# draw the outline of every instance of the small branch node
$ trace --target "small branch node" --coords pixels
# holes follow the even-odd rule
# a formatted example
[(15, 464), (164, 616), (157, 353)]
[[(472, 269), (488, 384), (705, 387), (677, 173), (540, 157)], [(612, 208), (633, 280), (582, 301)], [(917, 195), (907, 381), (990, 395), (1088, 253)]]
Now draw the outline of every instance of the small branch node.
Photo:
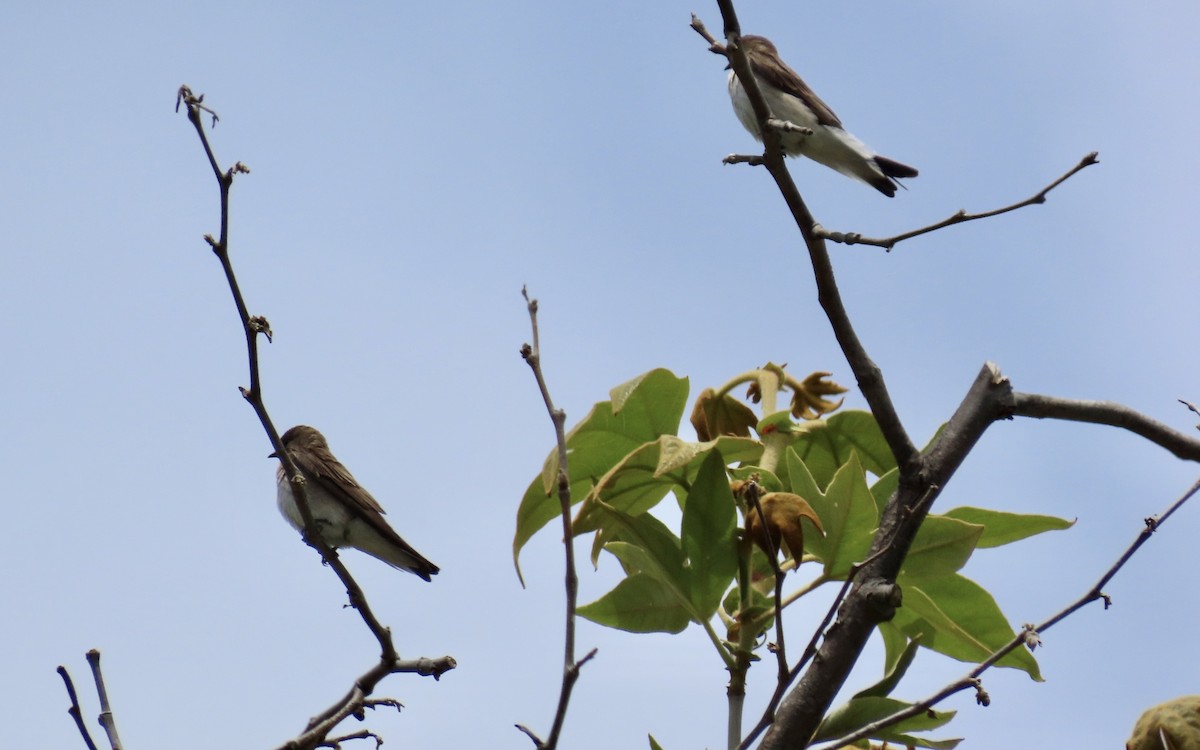
[(751, 155), (731, 154), (723, 158), (722, 163), (727, 165), (736, 164), (748, 164), (752, 166), (761, 166), (765, 164), (764, 156), (760, 155)]
[(177, 93), (177, 98), (175, 110), (177, 113), (181, 103), (186, 105), (190, 111), (204, 111), (209, 113), (212, 118), (212, 126), (214, 129), (219, 118), (216, 112), (203, 104), (204, 94), (198, 96), (194, 95), (191, 89), (186, 85), (181, 85)]
[(982, 681), (977, 678), (972, 681), (975, 688), (977, 704), (984, 707), (990, 706), (991, 701), (990, 696), (986, 690), (982, 687)]
[(247, 326), (256, 334), (263, 334), (267, 338), (268, 342), (273, 342), (273, 334), (268, 320), (262, 316), (252, 316), (248, 321)]
[(1032, 652), (1038, 647), (1042, 645), (1041, 637), (1036, 628), (1036, 625), (1032, 623), (1024, 623), (1022, 630), (1022, 637), (1027, 648)]
[(767, 119), (766, 123), (768, 127), (776, 130), (782, 133), (794, 133), (806, 136), (812, 136), (814, 131), (810, 128), (798, 125), (790, 121), (772, 117)]

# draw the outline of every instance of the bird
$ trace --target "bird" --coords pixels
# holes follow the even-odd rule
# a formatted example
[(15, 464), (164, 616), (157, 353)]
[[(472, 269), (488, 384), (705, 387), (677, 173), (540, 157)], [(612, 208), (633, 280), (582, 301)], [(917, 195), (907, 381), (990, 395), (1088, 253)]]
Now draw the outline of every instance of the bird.
[[(353, 547), (397, 568), (410, 572), (427, 581), (440, 569), (400, 537), (382, 516), (386, 512), (369, 492), (360, 486), (348, 470), (331, 452), (325, 437), (315, 428), (305, 425), (297, 425), (287, 430), (281, 437), (282, 445), (306, 481), (306, 495), (311, 512), (323, 540), (333, 548)], [(277, 470), (277, 503), (282, 514), (298, 531), (304, 532), (304, 523), (293, 495), (292, 488), (281, 462)], [(272, 452), (269, 457), (279, 458), (278, 452)]]
[[(894, 197), (899, 178), (909, 178), (918, 176), (917, 169), (877, 154), (871, 148), (844, 129), (842, 123), (829, 106), (817, 96), (798, 74), (781, 59), (774, 44), (763, 36), (747, 35), (741, 37), (741, 44), (772, 116), (812, 130), (812, 135), (795, 132), (780, 132), (783, 151), (790, 156), (803, 155), (843, 174), (866, 183), (889, 197)], [(728, 87), (733, 106), (741, 123), (758, 141), (762, 140), (756, 117), (749, 99), (735, 72), (729, 67)]]

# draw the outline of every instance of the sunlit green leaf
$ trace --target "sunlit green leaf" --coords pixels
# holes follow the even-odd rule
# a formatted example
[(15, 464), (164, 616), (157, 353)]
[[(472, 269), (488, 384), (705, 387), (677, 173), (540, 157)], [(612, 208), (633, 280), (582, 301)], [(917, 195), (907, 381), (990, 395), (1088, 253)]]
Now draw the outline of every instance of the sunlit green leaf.
[(632, 632), (643, 633), (658, 632), (675, 633), (682, 632), (691, 621), (689, 612), (664, 585), (645, 574), (635, 574), (624, 579), (612, 590), (594, 602), (579, 607), (577, 611), (580, 616), (602, 625)]
[(736, 573), (738, 565), (734, 533), (736, 526), (736, 507), (725, 469), (725, 462), (719, 451), (711, 451), (702, 464), (688, 494), (682, 517), (682, 544), (690, 565), (691, 599), (703, 621), (712, 617)]
[[(990, 593), (973, 581), (958, 574), (928, 579), (913, 579), (902, 575), (897, 581), (903, 591), (903, 606), (899, 608), (890, 624), (912, 638), (920, 637), (922, 646), (962, 661), (979, 663), (1012, 639), (1015, 633)], [(997, 665), (1025, 670), (1034, 680), (1042, 680), (1036, 660), (1026, 648), (1021, 647), (1011, 651)]]
[[(824, 538), (814, 534), (806, 537), (806, 550), (823, 560), (826, 576), (832, 580), (840, 580), (846, 577), (852, 564), (866, 558), (878, 523), (878, 513), (856, 453), (851, 452), (846, 462), (834, 476), (824, 494), (812, 486), (813, 479), (807, 477), (807, 466), (793, 450), (787, 453), (788, 470), (794, 492), (803, 496), (821, 519), (825, 532)], [(806, 485), (811, 496), (796, 488)]]
[(791, 446), (806, 465), (819, 486), (826, 487), (838, 469), (847, 462), (852, 452), (858, 455), (861, 466), (876, 476), (881, 476), (894, 467), (895, 461), (871, 412), (856, 410), (847, 410), (833, 415), (825, 419), (805, 423), (808, 427)]
[(677, 487), (690, 485), (710, 451), (719, 450), (727, 461), (751, 461), (761, 457), (762, 447), (757, 440), (724, 436), (704, 443), (688, 442), (674, 436), (662, 436), (652, 442), (641, 445), (624, 457), (596, 482), (574, 520), (573, 530), (576, 535), (595, 530), (599, 524), (596, 514), (597, 501), (632, 515), (641, 514), (658, 504), (666, 494)]
[(688, 596), (690, 575), (682, 568), (673, 568), (669, 561), (657, 558), (645, 548), (627, 542), (613, 541), (606, 544), (605, 549), (618, 558), (629, 575), (645, 575), (660, 583), (689, 614), (689, 619), (698, 620), (697, 613)]
[[(821, 723), (812, 742), (820, 742), (839, 738), (910, 707), (913, 704), (891, 698), (870, 696), (854, 698), (830, 712)], [(955, 711), (924, 711), (872, 734), (872, 738), (887, 742), (914, 743), (918, 746), (936, 748), (953, 748), (961, 740), (933, 740), (909, 736), (911, 732), (927, 731), (943, 726), (955, 716)]]
[(920, 527), (902, 567), (901, 574), (915, 579), (947, 575), (957, 572), (970, 558), (983, 531), (983, 526), (955, 519), (931, 515), (927, 517)]
[(1070, 528), (1075, 522), (1053, 516), (1011, 513), (972, 507), (960, 507), (948, 511), (944, 516), (983, 526), (984, 530), (976, 546), (983, 548), (1000, 546), (1048, 531)]
[[(567, 446), (570, 453), (569, 481), (572, 504), (580, 502), (588, 493), (596, 479), (604, 475), (632, 451), (662, 435), (675, 435), (682, 417), (688, 390), (688, 381), (664, 369), (654, 369), (610, 391), (612, 400), (598, 403), (567, 435)], [(518, 510), (513, 546), (513, 560), (520, 577), (519, 556), (522, 547), (543, 526), (562, 512), (557, 493), (558, 454), (556, 448), (550, 451), (540, 476), (532, 481), (524, 494)]]
[[(606, 548), (616, 542), (624, 542), (644, 550), (666, 574), (657, 578), (677, 587), (685, 599), (688, 588), (684, 579), (685, 557), (680, 539), (657, 518), (649, 514), (634, 516), (601, 504), (597, 511), (602, 514), (605, 534), (597, 536), (597, 544), (603, 543)], [(642, 565), (637, 568), (650, 573), (646, 566)], [(593, 564), (597, 561), (594, 549)]]

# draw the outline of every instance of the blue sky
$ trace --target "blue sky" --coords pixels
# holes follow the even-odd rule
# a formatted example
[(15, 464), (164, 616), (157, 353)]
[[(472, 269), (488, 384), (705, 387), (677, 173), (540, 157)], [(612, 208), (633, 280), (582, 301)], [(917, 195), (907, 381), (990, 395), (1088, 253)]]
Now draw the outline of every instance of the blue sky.
[[(173, 110), (176, 88), (186, 82), (222, 115), (212, 139), (221, 162), (250, 165), (233, 189), (232, 254), (252, 311), (272, 321), (276, 342), (261, 349), (265, 396), (278, 425), (315, 424), (409, 540), (444, 569), (432, 586), (352, 552), (345, 556), (406, 656), (454, 654), (461, 667), (439, 682), (394, 676), (383, 689), (407, 704), (403, 715), (374, 715), (369, 725), (403, 747), (531, 747), (514, 722), (545, 731), (557, 696), (561, 637), (561, 546), (551, 532), (535, 537), (522, 558), (528, 589), (520, 589), (509, 557), (515, 507), (553, 440), (535, 385), (517, 350), (529, 338), (521, 285), (540, 298), (546, 375), (572, 423), (619, 382), (659, 365), (691, 378), (693, 393), (770, 359), (853, 383), (818, 306), (799, 236), (765, 172), (720, 164), (723, 155), (756, 148), (729, 108), (722, 63), (687, 26), (694, 10), (719, 34), (716, 6), (672, 3), (223, 3), (11, 4), (0, 12), (5, 261), (0, 279), (4, 468), (10, 486), (3, 568), (6, 727), (13, 746), (80, 747), (54, 667), (63, 662), (86, 687), (85, 650), (100, 648), (126, 746), (274, 746), (296, 733), (369, 665), (376, 649), (332, 576), (275, 511), (272, 450), (236, 386), (247, 384), (243, 339), (219, 267), (201, 237), (217, 230), (217, 189), (190, 124)], [(1197, 421), (1174, 400), (1200, 400), (1195, 333), (1198, 74), (1194, 3), (741, 3), (744, 31), (765, 34), (860, 139), (922, 172), (894, 200), (807, 161), (792, 168), (812, 211), (827, 228), (881, 235), (1025, 198), (1095, 149), (1101, 161), (1055, 191), (1046, 205), (910, 241), (895, 250), (832, 248), (846, 303), (918, 443), (951, 413), (985, 359), (997, 362), (1019, 390), (1123, 402), (1186, 431)], [(1114, 609), (1088, 608), (1044, 636), (1041, 685), (1012, 670), (988, 673), (989, 709), (962, 695), (946, 735), (968, 737), (965, 747), (1120, 745), (1143, 707), (1196, 690), (1194, 540), (1200, 528), (1194, 506), (1172, 520), (1109, 587)], [(1044, 619), (1086, 588), (1197, 472), (1146, 442), (1112, 429), (1024, 420), (994, 426), (938, 502), (1078, 518), (1072, 530), (976, 555), (964, 572), (991, 589), (1014, 624)], [(722, 746), (725, 674), (702, 634), (639, 637), (581, 624), (579, 645), (601, 649), (580, 679), (564, 739), (575, 748), (642, 747), (651, 732), (669, 749)], [(969, 667), (925, 653), (898, 693), (919, 698)], [(582, 570), (582, 602), (612, 586), (615, 564)], [(772, 688), (766, 670), (751, 675), (750, 715)], [(878, 678), (880, 649), (872, 650), (848, 690)], [(817, 608), (791, 617), (800, 639)]]

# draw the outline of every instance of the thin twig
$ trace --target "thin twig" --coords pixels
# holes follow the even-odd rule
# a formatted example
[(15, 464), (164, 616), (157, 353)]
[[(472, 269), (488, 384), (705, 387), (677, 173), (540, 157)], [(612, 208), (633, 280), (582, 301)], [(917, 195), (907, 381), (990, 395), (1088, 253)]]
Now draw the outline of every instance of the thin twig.
[(88, 731), (82, 715), (82, 711), (73, 682), (65, 666), (60, 665), (56, 670), (63, 680), (71, 702), (71, 706), (68, 710), (89, 750), (98, 750), (96, 744)]
[(537, 320), (538, 302), (528, 295), (527, 289), (522, 287), (522, 295), (526, 301), (532, 332), (532, 344), (525, 344), (521, 349), (521, 354), (533, 373), (555, 430), (558, 460), (557, 487), (560, 502), (565, 552), (565, 576), (566, 604), (563, 673), (559, 699), (549, 737), (544, 741), (528, 728), (518, 724), (517, 728), (528, 735), (539, 750), (553, 750), (557, 745), (565, 719), (573, 687), (578, 678), (581, 667), (595, 655), (596, 649), (592, 650), (579, 661), (575, 661), (575, 629), (578, 589), (571, 522), (571, 497), (568, 458), (565, 429), (566, 413), (554, 406), (542, 369), (539, 333)]
[(1130, 431), (1164, 448), (1183, 460), (1200, 461), (1200, 440), (1175, 430), (1128, 407), (1114, 402), (1077, 400), (1043, 395), (1017, 392), (1013, 394), (1014, 399), (1012, 415), (1035, 418), (1049, 418), (1119, 427)]
[(832, 241), (849, 245), (858, 244), (882, 247), (889, 251), (900, 242), (953, 225), (996, 216), (1026, 207), (1045, 203), (1047, 194), (1059, 185), (1086, 167), (1098, 163), (1098, 152), (1091, 152), (1083, 157), (1075, 166), (1031, 197), (1005, 207), (973, 214), (967, 213), (964, 209), (936, 223), (891, 237), (878, 239), (865, 237), (858, 233), (846, 233), (829, 231), (818, 225), (813, 227), (814, 234)]
[(333, 549), (325, 541), (320, 533), (310, 507), (304, 478), (284, 447), (263, 400), (257, 346), (259, 334), (271, 341), (271, 327), (264, 317), (250, 315), (234, 271), (229, 251), (229, 193), (235, 175), (250, 172), (240, 161), (227, 171), (221, 169), (204, 128), (200, 112), (214, 112), (201, 104), (204, 96), (195, 96), (187, 86), (181, 86), (176, 102), (186, 104), (188, 119), (194, 126), (218, 183), (220, 192), (220, 239), (207, 236), (207, 241), (221, 264), (243, 328), (247, 349), (250, 385), (239, 389), (258, 417), (283, 467), (303, 522), (303, 540), (317, 550), (325, 563), (332, 568), (345, 587), (350, 604), (358, 613), (379, 644), (381, 651), (379, 662), (358, 678), (353, 688), (340, 700), (311, 719), (302, 735), (283, 747), (316, 747), (341, 720), (361, 711), (363, 699), (372, 692), (382, 679), (393, 672), (412, 672), (437, 677), (457, 664), (450, 656), (402, 662), (395, 648), (390, 629), (383, 625), (374, 614), (363, 591)]
[[(1186, 407), (1192, 412), (1198, 416), (1200, 416), (1200, 409), (1193, 403), (1183, 399), (1176, 399)], [(1197, 429), (1200, 429), (1200, 425), (1197, 425)]]
[(822, 750), (832, 750), (872, 737), (881, 730), (913, 716), (924, 713), (949, 696), (966, 689), (976, 688), (977, 700), (984, 705), (990, 700), (982, 687), (979, 677), (1010, 652), (1022, 645), (1032, 648), (1040, 643), (1040, 634), (1093, 601), (1103, 601), (1105, 610), (1111, 606), (1111, 598), (1102, 590), (1146, 541), (1188, 500), (1200, 490), (1200, 479), (1178, 498), (1158, 517), (1145, 519), (1143, 528), (1130, 545), (1091, 588), (1072, 603), (1039, 625), (1026, 625), (1008, 643), (996, 650), (982, 662), (962, 677), (950, 683), (929, 697), (889, 716), (872, 723), (822, 746)]

